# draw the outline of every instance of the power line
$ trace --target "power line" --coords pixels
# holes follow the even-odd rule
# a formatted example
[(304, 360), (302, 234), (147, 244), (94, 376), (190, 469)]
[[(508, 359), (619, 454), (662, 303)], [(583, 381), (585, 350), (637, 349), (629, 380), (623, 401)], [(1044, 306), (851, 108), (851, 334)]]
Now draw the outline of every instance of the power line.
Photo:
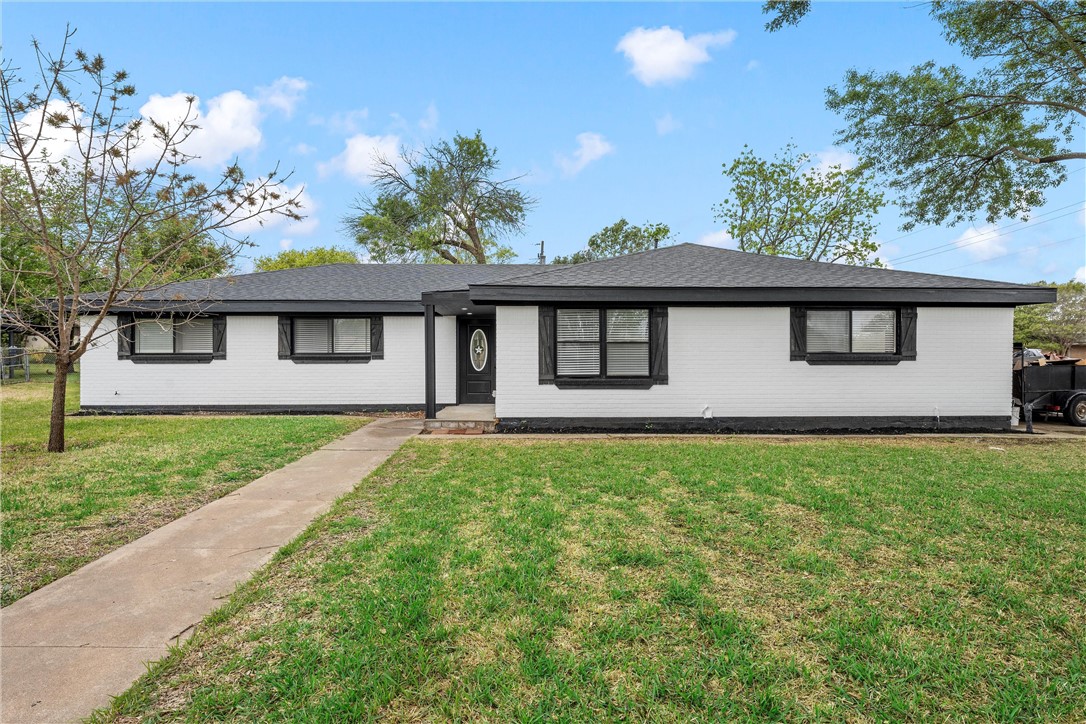
[(1057, 241), (1051, 241), (1046, 244), (1038, 244), (1035, 246), (1028, 246), (1015, 252), (1010, 252), (987, 258), (980, 261), (949, 268), (938, 272), (938, 274), (946, 274), (947, 271), (952, 271), (979, 264), (986, 264), (989, 262), (994, 262), (998, 259), (1014, 256), (1028, 252), (1034, 252), (1040, 249), (1046, 249), (1050, 246), (1055, 246), (1069, 242), (1083, 239), (1082, 234), (1075, 234), (1075, 236)]
[[(1067, 216), (1073, 215), (1078, 212), (1075, 210), (1050, 218), (1042, 220), (1038, 217), (1028, 222), (1017, 222), (1022, 225), (1015, 228), (1005, 227), (997, 233), (987, 233), (981, 234), (981, 238), (965, 243), (960, 243), (953, 241), (897, 258), (889, 260), (890, 263), (899, 263), (903, 262), (909, 264), (931, 257), (993, 240), (1014, 232), (1018, 232), (1026, 228), (1045, 224)], [(1086, 201), (1074, 203), (1070, 206), (1079, 206), (1086, 203)], [(1062, 210), (1069, 207), (1063, 207), (1052, 211)]]

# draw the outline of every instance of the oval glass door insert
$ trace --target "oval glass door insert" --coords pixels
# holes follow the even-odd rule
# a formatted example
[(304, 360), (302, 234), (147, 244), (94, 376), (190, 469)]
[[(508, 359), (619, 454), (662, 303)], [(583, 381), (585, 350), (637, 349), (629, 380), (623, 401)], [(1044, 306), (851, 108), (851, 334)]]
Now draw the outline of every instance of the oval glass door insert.
[(485, 368), (488, 356), (488, 348), (486, 335), (483, 329), (476, 329), (471, 337), (470, 344), (470, 357), (472, 365), (476, 372), (481, 372)]

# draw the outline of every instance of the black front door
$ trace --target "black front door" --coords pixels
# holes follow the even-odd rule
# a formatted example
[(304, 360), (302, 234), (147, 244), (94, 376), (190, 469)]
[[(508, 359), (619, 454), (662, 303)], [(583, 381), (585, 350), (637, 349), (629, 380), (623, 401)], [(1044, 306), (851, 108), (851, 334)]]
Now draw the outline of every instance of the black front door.
[(494, 336), (494, 319), (475, 319), (461, 317), (458, 323), (458, 404), (492, 404), (494, 400), (495, 373)]

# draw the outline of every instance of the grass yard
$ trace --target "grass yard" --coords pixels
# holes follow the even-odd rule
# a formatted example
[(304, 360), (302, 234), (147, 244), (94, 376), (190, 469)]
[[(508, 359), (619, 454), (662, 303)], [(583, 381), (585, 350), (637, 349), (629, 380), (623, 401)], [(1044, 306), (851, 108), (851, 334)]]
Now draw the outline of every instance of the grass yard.
[(413, 441), (278, 556), (202, 626), (191, 640), (155, 667), (96, 721), (257, 721), (460, 720), (843, 721), (1086, 721), (1086, 447), (1081, 442), (894, 439), (765, 439), (573, 441), (519, 440)]
[[(356, 417), (74, 417), (67, 420), (68, 452), (61, 454), (45, 453), (52, 378), (37, 370), (31, 383), (5, 384), (0, 391), (0, 474), (0, 550), (3, 556), (0, 602), (5, 605), (130, 541), (137, 538), (366, 423)], [(68, 389), (68, 410), (78, 410), (79, 387), (78, 375), (71, 376)]]

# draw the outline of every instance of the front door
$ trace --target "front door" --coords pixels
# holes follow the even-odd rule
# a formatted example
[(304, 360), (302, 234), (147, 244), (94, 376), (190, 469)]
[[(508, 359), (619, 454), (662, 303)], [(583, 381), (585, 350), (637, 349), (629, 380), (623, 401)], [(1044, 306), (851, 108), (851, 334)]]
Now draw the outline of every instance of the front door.
[(458, 404), (493, 404), (494, 400), (495, 374), (494, 319), (476, 319), (460, 317), (458, 325)]

